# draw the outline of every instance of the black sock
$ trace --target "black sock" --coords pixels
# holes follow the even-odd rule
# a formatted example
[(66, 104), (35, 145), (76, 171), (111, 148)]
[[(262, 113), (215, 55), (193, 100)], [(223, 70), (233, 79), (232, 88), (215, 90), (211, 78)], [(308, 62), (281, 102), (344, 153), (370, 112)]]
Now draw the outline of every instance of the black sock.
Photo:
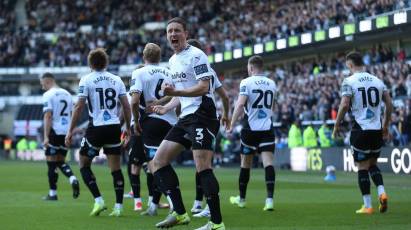
[(273, 198), (274, 193), (275, 181), (275, 172), (274, 167), (270, 165), (270, 166), (265, 167), (265, 178), (267, 193), (267, 198)]
[(375, 185), (375, 186), (384, 185), (383, 180), (383, 178), (380, 170), (377, 165), (374, 165), (369, 168), (369, 174), (371, 177)]
[(71, 168), (70, 167), (67, 163), (63, 162), (57, 162), (57, 165), (62, 173), (68, 178), (69, 178), (74, 175)]
[(171, 165), (164, 166), (166, 167), (161, 168), (154, 173), (155, 181), (156, 185), (157, 184), (163, 193), (164, 191), (171, 199), (174, 207), (174, 211), (176, 211), (176, 213), (180, 215), (186, 213), (186, 212), (182, 199), (181, 192), (179, 186), (179, 181), (177, 175)]
[(158, 205), (161, 197), (162, 193), (159, 187), (154, 183), (153, 188), (153, 196), (152, 203), (156, 204), (157, 205)]
[(84, 167), (80, 169), (81, 174), (84, 182), (89, 189), (92, 194), (94, 198), (100, 197), (101, 195), (96, 182), (96, 179), (90, 167)]
[(148, 192), (149, 196), (153, 196), (154, 192), (154, 177), (152, 173), (148, 173), (146, 174), (147, 178), (147, 182)]
[(57, 166), (56, 162), (52, 161), (47, 161), (48, 169), (48, 176), (49, 186), (50, 190), (57, 190), (57, 185), (58, 177), (57, 170)]
[(195, 200), (200, 201), (204, 200), (203, 199), (203, 194), (204, 196), (203, 190), (201, 186), (201, 182), (199, 173), (197, 171), (195, 175), (196, 189), (196, 196)]
[(131, 186), (133, 193), (133, 197), (136, 198), (140, 198), (140, 180), (140, 175), (137, 175), (129, 174), (129, 178)]
[(368, 170), (359, 170), (358, 173), (358, 181), (359, 185), (362, 195), (369, 195), (370, 193), (370, 182), (369, 177)]
[(241, 199), (245, 199), (246, 195), (247, 186), (249, 181), (250, 175), (250, 169), (248, 168), (241, 168), (240, 170), (239, 181), (239, 185), (240, 197)]
[(217, 180), (212, 170), (213, 169), (207, 169), (200, 172), (199, 172), (201, 184), (209, 207), (211, 216), (210, 220), (214, 223), (219, 225), (222, 221), (221, 210), (220, 211), (219, 189), (219, 185)]
[(113, 182), (116, 198), (116, 203), (122, 204), (123, 202), (124, 184), (124, 178), (121, 169), (111, 173), (113, 178)]

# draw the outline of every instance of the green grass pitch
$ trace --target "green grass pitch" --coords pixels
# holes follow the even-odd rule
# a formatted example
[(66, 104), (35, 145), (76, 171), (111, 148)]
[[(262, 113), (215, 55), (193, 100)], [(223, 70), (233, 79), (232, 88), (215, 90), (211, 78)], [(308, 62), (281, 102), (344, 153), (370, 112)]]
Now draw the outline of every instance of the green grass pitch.
[[(220, 185), (221, 202), (223, 217), (227, 229), (346, 229), (411, 229), (411, 175), (402, 175), (384, 174), (384, 178), (386, 189), (390, 198), (388, 214), (375, 213), (370, 216), (357, 215), (353, 212), (360, 207), (362, 200), (357, 184), (357, 176), (353, 173), (337, 173), (337, 182), (329, 184), (322, 181), (323, 173), (310, 172), (300, 173), (285, 171), (277, 171), (277, 181), (275, 193), (275, 212), (262, 212), (265, 196), (263, 169), (253, 169), (247, 195), (247, 208), (241, 209), (231, 206), (228, 201), (230, 195), (237, 195), (238, 168), (215, 169)], [(133, 230), (146, 229), (155, 229), (154, 224), (164, 218), (167, 211), (162, 209), (157, 217), (142, 217), (132, 210), (132, 199), (124, 199), (125, 207), (124, 216), (119, 218), (109, 217), (108, 212), (104, 212), (100, 217), (89, 217), (93, 202), (92, 196), (81, 180), (81, 194), (78, 200), (73, 200), (71, 196), (71, 189), (66, 178), (59, 172), (58, 192), (59, 202), (42, 202), (41, 197), (47, 193), (46, 163), (8, 162), (1, 161), (0, 166), (0, 229), (4, 230), (19, 229), (51, 229), (55, 230), (66, 229), (88, 229), (108, 230), (127, 229)], [(114, 203), (114, 192), (112, 188), (112, 179), (108, 168), (103, 166), (93, 166), (99, 186), (107, 205), (111, 209)], [(194, 168), (178, 168), (177, 172), (179, 176), (184, 200), (188, 211), (191, 207), (194, 196)], [(174, 228), (183, 230), (197, 228), (206, 223), (206, 219), (192, 219), (191, 225)], [(142, 196), (146, 198), (147, 190), (145, 184), (145, 176), (141, 176)], [(372, 185), (373, 206), (377, 208), (377, 200), (376, 189)], [(75, 176), (80, 177), (79, 168), (74, 166)], [(126, 181), (126, 192), (130, 189), (127, 176)]]

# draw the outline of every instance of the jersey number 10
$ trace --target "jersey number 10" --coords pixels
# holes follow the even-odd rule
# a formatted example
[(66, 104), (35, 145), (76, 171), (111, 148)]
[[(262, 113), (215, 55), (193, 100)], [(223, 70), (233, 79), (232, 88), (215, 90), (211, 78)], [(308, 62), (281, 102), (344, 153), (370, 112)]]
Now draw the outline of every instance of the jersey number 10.
[[(372, 107), (375, 107), (379, 105), (380, 99), (379, 92), (377, 88), (375, 87), (371, 87), (366, 90), (365, 87), (360, 87), (362, 88), (358, 88), (358, 91), (362, 93), (363, 108), (367, 108), (368, 104)], [(374, 98), (372, 94), (374, 94), (375, 97)]]

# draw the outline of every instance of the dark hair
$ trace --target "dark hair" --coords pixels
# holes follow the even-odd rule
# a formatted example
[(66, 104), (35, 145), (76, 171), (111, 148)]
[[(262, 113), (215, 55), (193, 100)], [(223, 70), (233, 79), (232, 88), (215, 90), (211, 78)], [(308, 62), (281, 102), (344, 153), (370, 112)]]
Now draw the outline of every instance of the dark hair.
[(264, 62), (262, 57), (258, 55), (255, 55), (253, 56), (248, 59), (248, 63), (261, 70), (262, 70), (264, 66)]
[(53, 74), (49, 72), (47, 72), (43, 74), (41, 78), (44, 79), (53, 79), (54, 81), (55, 78)]
[(185, 32), (187, 29), (187, 25), (185, 20), (179, 17), (175, 17), (171, 19), (167, 22), (167, 26), (172, 23), (176, 23), (181, 24)]
[(151, 63), (159, 63), (161, 58), (161, 49), (157, 44), (151, 43), (147, 43), (143, 51), (143, 55), (144, 59), (145, 59)]
[(187, 42), (188, 44), (197, 48), (201, 50), (203, 50), (202, 44), (197, 40), (195, 39), (191, 39), (187, 40)]
[(107, 67), (109, 60), (109, 58), (104, 48), (97, 48), (89, 52), (88, 59), (88, 63), (90, 67), (94, 70), (100, 71), (105, 69)]
[(347, 62), (349, 60), (356, 66), (362, 66), (364, 65), (361, 53), (356, 51), (351, 51), (353, 52), (348, 53), (346, 57)]

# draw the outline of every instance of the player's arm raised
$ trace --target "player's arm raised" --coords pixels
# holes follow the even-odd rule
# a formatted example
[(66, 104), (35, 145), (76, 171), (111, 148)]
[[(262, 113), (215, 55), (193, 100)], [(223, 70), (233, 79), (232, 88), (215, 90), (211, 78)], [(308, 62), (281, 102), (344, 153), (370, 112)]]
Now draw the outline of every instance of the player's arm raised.
[(388, 91), (384, 91), (383, 94), (382, 98), (385, 104), (384, 116), (383, 125), (383, 138), (387, 139), (389, 134), (388, 130), (391, 120), (391, 116), (393, 109), (392, 101)]
[(65, 139), (65, 143), (68, 148), (71, 144), (72, 137), (73, 131), (77, 123), (84, 108), (86, 102), (86, 98), (84, 97), (79, 97), (77, 102), (74, 107), (69, 129)]

